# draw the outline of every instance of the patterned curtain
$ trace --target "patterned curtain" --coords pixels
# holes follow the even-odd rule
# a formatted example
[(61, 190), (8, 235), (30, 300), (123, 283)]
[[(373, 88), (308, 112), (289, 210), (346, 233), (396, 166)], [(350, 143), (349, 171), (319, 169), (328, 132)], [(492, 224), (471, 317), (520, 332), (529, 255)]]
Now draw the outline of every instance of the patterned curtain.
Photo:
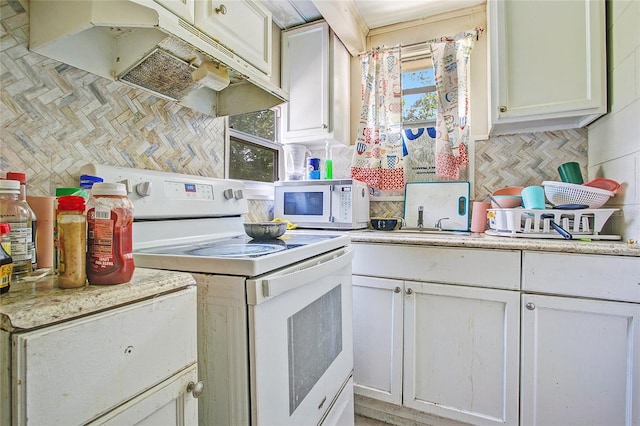
[(444, 37), (437, 41), (430, 43), (430, 47), (434, 68), (436, 88), (438, 95), (438, 110), (436, 124), (437, 131), (436, 140), (436, 175), (439, 180), (457, 180), (466, 178), (466, 167), (469, 161), (467, 149), (469, 137), (468, 117), (469, 111), (469, 60), (471, 51), (479, 30), (460, 32), (452, 38)]
[(402, 109), (400, 61), (400, 47), (385, 49), (381, 48), (370, 51), (362, 56), (362, 107), (359, 128), (351, 168), (351, 177), (366, 183), (375, 190), (404, 190), (403, 153), (401, 130), (401, 113)]

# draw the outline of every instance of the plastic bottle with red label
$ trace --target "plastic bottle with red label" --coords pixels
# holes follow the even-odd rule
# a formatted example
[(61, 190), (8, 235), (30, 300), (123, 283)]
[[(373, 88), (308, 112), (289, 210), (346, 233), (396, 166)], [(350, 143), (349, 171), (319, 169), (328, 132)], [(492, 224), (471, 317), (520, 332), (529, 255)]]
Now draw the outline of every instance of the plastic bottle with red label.
[(126, 283), (130, 281), (135, 269), (132, 246), (133, 206), (127, 195), (126, 188), (123, 184), (102, 182), (93, 184), (87, 204), (87, 260), (86, 264), (88, 284), (97, 285), (106, 285)]

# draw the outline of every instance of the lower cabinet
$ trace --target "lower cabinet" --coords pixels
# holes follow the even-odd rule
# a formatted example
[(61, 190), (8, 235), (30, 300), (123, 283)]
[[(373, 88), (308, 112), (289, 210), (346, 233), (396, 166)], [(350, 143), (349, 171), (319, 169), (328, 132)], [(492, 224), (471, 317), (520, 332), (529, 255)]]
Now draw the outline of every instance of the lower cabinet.
[[(479, 425), (518, 424), (518, 412), (520, 305), (519, 291), (476, 287), (465, 285), (396, 279), (363, 275), (353, 275), (354, 327), (354, 371), (355, 393), (433, 416), (418, 420), (427, 423), (438, 417)], [(414, 255), (424, 258), (469, 256), (472, 263), (474, 255), (464, 250), (431, 249), (426, 251), (415, 248)], [(400, 275), (411, 269), (395, 264), (393, 270)], [(511, 253), (498, 251), (493, 254), (498, 262), (503, 254), (511, 258)], [(386, 246), (387, 259), (393, 256), (393, 247)], [(469, 269), (469, 282), (473, 282), (475, 270)], [(424, 271), (423, 277), (429, 278), (429, 271)], [(354, 269), (364, 272), (354, 264)], [(430, 262), (419, 261), (425, 266)]]
[(8, 361), (7, 380), (10, 396), (3, 404), (11, 400), (12, 425), (129, 424), (197, 424), (198, 407), (196, 398), (201, 390), (197, 375), (196, 288), (192, 286), (179, 291), (33, 330), (12, 333), (0, 332), (0, 354), (2, 359)]

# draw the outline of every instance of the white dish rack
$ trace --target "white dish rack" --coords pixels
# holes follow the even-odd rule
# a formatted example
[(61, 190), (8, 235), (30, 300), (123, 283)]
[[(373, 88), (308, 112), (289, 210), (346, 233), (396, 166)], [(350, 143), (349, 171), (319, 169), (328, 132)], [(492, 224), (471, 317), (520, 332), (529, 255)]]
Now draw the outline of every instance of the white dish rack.
[[(489, 235), (531, 238), (563, 238), (558, 232), (551, 227), (551, 220), (563, 228), (577, 238), (583, 238), (609, 240), (619, 240), (621, 236), (600, 234), (605, 223), (617, 209), (581, 209), (575, 210), (553, 209), (532, 209), (515, 208), (511, 209), (488, 209), (489, 229), (485, 233)], [(554, 217), (542, 218), (543, 215), (551, 215)]]

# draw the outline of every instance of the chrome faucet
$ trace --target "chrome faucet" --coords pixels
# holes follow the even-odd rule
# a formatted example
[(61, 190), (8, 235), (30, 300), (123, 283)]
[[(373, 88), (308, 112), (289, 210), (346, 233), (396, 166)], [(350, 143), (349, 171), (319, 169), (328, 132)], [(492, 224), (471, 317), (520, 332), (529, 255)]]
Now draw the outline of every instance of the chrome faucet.
[(436, 228), (441, 231), (442, 231), (442, 221), (444, 220), (448, 220), (449, 218), (447, 217), (442, 218), (438, 219), (435, 225), (435, 229)]
[(418, 228), (422, 228), (423, 226), (423, 215), (424, 207), (422, 206), (418, 206), (418, 213), (417, 226)]

